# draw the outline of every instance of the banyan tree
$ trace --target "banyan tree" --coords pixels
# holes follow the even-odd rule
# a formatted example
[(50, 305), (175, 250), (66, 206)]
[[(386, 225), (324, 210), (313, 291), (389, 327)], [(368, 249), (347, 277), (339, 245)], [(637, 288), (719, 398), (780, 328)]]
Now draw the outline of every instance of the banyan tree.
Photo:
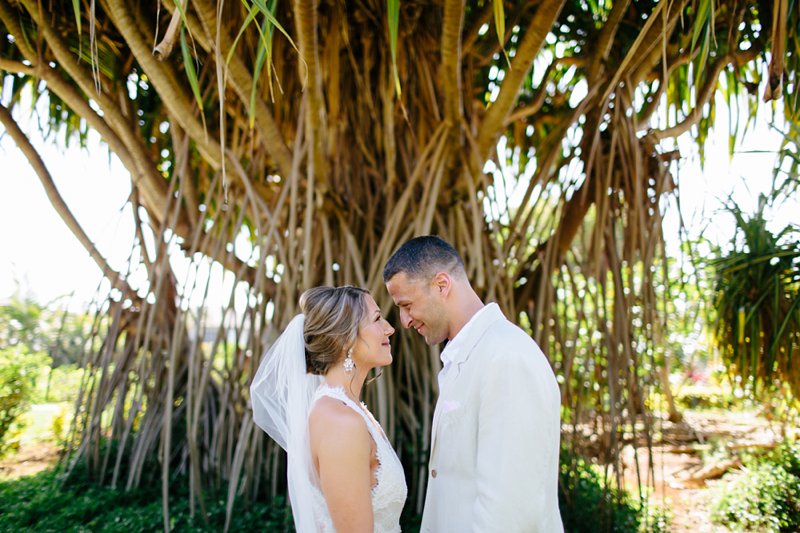
[[(283, 459), (276, 446), (252, 424), (247, 387), (264, 351), (297, 310), (298, 295), (317, 284), (352, 284), (368, 288), (387, 314), (397, 320), (381, 280), (382, 264), (403, 240), (418, 234), (440, 234), (462, 251), (473, 286), (528, 330), (547, 354), (561, 385), (565, 445), (581, 449), (591, 442), (602, 461), (614, 467), (624, 441), (653, 434), (651, 391), (660, 387), (665, 356), (662, 339), (668, 330), (664, 301), (670, 297), (661, 220), (678, 191), (673, 138), (690, 131), (702, 144), (713, 122), (715, 95), (726, 96), (745, 124), (757, 99), (782, 99), (787, 118), (797, 118), (798, 3), (787, 0), (539, 0), (535, 1), (309, 0), (0, 0), (0, 68), (4, 81), (0, 122), (29, 160), (59, 213), (101, 268), (113, 288), (99, 304), (67, 460), (85, 460), (100, 482), (125, 488), (159, 478), (166, 498), (171, 480), (188, 484), (199, 514), (208, 490), (226, 490), (229, 506), (281, 492)], [(32, 91), (49, 129), (80, 139), (93, 129), (130, 173), (136, 237), (126, 269), (115, 272), (81, 229), (52, 182), (58, 168), (47, 168), (17, 121), (32, 110), (21, 104)], [(394, 441), (407, 471), (412, 509), (421, 508), (432, 406), (436, 396), (438, 352), (406, 332), (397, 332), (394, 364), (367, 389), (367, 400)], [(203, 298), (212, 286), (231, 288), (222, 304)]]

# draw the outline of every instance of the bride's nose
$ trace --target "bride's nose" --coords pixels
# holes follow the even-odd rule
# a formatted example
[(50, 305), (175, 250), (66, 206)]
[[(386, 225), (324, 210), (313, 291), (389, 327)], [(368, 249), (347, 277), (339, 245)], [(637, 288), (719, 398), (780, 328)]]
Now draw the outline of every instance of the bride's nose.
[(395, 329), (387, 322), (386, 321), (387, 329), (387, 334), (386, 332), (387, 337), (393, 335), (393, 334), (395, 331)]

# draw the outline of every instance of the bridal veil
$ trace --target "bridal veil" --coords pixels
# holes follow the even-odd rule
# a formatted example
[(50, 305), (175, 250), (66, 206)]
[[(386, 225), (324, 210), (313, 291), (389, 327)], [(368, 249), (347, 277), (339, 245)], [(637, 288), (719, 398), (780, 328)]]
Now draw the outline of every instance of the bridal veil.
[(299, 533), (308, 533), (317, 531), (319, 509), (315, 506), (314, 497), (315, 470), (312, 462), (308, 437), (308, 415), (317, 389), (323, 377), (307, 373), (303, 330), (304, 324), (304, 315), (300, 314), (293, 318), (281, 335), (269, 349), (263, 359), (250, 387), (254, 422), (287, 452), (287, 471), (289, 495), (296, 529)]

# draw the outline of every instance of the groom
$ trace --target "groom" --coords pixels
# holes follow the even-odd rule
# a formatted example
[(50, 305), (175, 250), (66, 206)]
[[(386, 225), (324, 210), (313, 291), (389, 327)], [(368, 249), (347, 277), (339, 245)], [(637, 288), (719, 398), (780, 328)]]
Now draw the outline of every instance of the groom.
[(470, 285), (461, 257), (453, 247), (438, 237), (424, 236), (407, 241), (390, 258), (383, 271), (384, 283), (399, 310), (402, 326), (417, 329), (429, 346), (448, 341), (441, 355), (443, 367), (439, 375), (439, 396), (434, 414), (428, 484), (421, 531), (437, 533), (444, 532), (563, 532), (557, 497), (560, 429), (560, 392), (553, 373), (545, 356), (529, 335), (505, 318), (497, 304), (484, 305)]

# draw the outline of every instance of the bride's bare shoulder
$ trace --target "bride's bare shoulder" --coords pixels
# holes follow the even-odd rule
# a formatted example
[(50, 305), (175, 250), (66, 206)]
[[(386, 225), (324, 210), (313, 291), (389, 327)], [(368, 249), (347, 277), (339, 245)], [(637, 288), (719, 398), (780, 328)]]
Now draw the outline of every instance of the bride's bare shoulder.
[(368, 434), (364, 421), (361, 415), (341, 401), (335, 398), (325, 396), (318, 399), (314, 404), (309, 414), (309, 430), (313, 433), (348, 435), (360, 436)]

